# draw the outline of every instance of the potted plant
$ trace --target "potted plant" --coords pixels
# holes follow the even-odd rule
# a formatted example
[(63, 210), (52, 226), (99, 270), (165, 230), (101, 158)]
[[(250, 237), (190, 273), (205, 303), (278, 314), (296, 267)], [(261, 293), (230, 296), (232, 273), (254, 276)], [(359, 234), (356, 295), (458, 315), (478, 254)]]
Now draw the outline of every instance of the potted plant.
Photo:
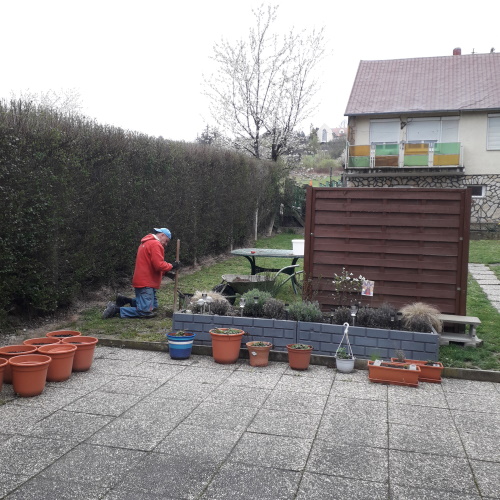
[(396, 357), (392, 357), (391, 360), (392, 361), (402, 362), (419, 366), (420, 370), (419, 381), (424, 382), (441, 383), (441, 377), (443, 369), (443, 364), (440, 362), (429, 360), (428, 361), (408, 359), (405, 356), (403, 351), (397, 350), (396, 353)]
[(298, 344), (289, 344), (286, 346), (288, 351), (288, 356), (289, 364), (290, 368), (297, 370), (307, 370), (309, 366), (311, 354), (313, 347), (312, 345), (304, 344), (296, 343)]
[(170, 357), (173, 359), (188, 359), (191, 354), (193, 344), (193, 340), (196, 334), (184, 331), (185, 330), (179, 330), (179, 331), (166, 334), (168, 340)]
[(393, 362), (378, 360), (369, 360), (368, 362), (369, 380), (372, 382), (417, 387), (419, 382), (420, 368), (418, 365), (412, 364)]
[[(344, 333), (342, 338), (336, 351), (335, 357), (336, 361), (336, 366), (337, 370), (343, 373), (349, 373), (354, 370), (355, 358), (353, 354), (348, 335), (349, 325), (346, 321), (343, 325), (344, 327)], [(342, 347), (342, 345), (345, 341), (346, 347)]]
[(249, 353), (249, 361), (251, 366), (258, 367), (263, 367), (268, 365), (269, 353), (272, 347), (272, 343), (265, 341), (252, 341), (246, 343)]
[(223, 364), (228, 364), (235, 363), (239, 357), (242, 337), (245, 333), (243, 330), (235, 328), (217, 328), (209, 330), (212, 340), (212, 354), (215, 362)]

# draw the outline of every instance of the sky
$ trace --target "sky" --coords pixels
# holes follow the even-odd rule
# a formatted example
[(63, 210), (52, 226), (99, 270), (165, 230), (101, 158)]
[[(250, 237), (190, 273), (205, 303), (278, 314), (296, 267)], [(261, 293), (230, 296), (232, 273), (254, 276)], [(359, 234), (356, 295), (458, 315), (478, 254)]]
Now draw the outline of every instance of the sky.
[[(100, 123), (174, 140), (194, 141), (207, 125), (215, 124), (208, 110), (208, 99), (203, 93), (205, 79), (216, 70), (211, 58), (214, 44), (222, 39), (236, 41), (247, 36), (253, 21), (252, 9), (262, 4), (262, 0), (194, 0), (182, 2), (170, 0), (0, 0), (0, 45), (1, 49), (0, 98), (51, 91), (61, 93), (71, 90), (79, 94), (82, 113)], [(500, 31), (498, 27), (500, 3), (489, 0), (462, 3), (450, 0), (410, 2), (383, 0), (378, 2), (318, 0), (311, 2), (284, 0), (271, 5), (279, 5), (276, 32), (284, 34), (292, 28), (299, 31), (325, 27), (327, 55), (318, 69), (322, 86), (316, 97), (317, 111), (300, 125), (300, 129), (307, 133), (311, 125), (337, 127), (343, 125), (345, 110), (360, 60), (372, 60), (443, 56), (451, 56), (455, 47), (460, 47), (463, 54), (490, 52), (491, 47), (500, 52)]]

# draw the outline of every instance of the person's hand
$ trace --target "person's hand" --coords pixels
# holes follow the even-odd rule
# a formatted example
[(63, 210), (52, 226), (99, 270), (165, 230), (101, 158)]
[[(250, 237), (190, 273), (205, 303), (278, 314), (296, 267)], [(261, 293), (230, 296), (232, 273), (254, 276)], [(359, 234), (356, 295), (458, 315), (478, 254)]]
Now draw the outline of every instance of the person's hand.
[(176, 262), (172, 263), (172, 270), (176, 270), (180, 268), (181, 266), (181, 265), (180, 261), (174, 261)]

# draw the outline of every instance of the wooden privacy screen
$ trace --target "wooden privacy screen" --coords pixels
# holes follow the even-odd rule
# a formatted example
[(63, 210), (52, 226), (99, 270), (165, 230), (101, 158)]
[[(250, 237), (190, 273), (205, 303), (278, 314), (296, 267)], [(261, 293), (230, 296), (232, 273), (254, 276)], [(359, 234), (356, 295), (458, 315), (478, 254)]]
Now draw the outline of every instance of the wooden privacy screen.
[(356, 277), (360, 275), (375, 282), (374, 297), (359, 297), (363, 305), (378, 306), (386, 301), (396, 307), (417, 301), (433, 304), (443, 313), (466, 315), (466, 305), (471, 195), (467, 189), (368, 188), (318, 188), (308, 187), (306, 206), (305, 249), (304, 270), (310, 281), (310, 286), (304, 289), (313, 291), (313, 299), (319, 301), (324, 312), (335, 307), (332, 281), (334, 273), (341, 274), (343, 266)]

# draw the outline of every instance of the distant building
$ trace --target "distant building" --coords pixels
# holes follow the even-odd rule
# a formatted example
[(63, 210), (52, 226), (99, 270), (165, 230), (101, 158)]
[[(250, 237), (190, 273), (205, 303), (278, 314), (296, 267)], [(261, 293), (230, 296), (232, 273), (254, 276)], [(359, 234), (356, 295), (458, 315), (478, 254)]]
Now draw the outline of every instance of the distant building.
[(332, 128), (327, 125), (328, 124), (324, 124), (318, 128), (317, 132), (318, 142), (323, 143), (329, 142), (337, 138), (345, 137), (347, 133), (347, 127), (342, 127)]

